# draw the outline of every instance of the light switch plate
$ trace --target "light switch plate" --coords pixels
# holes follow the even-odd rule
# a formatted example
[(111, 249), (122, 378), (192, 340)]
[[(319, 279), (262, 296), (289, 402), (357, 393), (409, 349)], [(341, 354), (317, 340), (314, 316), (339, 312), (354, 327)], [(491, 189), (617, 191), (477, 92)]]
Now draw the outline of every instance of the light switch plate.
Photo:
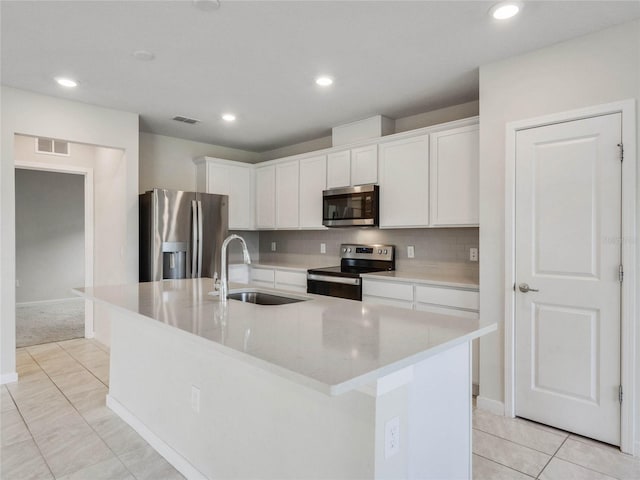
[(410, 258), (415, 258), (415, 248), (413, 245), (409, 245), (408, 247), (407, 245), (407, 257)]
[(276, 242), (274, 241), (275, 242), (271, 242), (271, 251), (276, 251)]
[(326, 243), (321, 243), (320, 246), (320, 253), (322, 254), (326, 254)]
[(385, 459), (387, 459), (398, 453), (400, 450), (400, 424), (399, 417), (395, 417), (385, 423)]

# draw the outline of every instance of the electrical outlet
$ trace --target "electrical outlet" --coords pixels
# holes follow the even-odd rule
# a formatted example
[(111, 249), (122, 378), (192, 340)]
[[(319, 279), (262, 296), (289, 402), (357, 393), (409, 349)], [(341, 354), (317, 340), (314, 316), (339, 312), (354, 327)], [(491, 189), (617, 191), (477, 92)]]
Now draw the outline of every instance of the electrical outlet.
[(400, 424), (399, 417), (395, 417), (385, 423), (385, 458), (387, 459), (398, 453), (400, 450)]
[(326, 254), (326, 243), (321, 243), (320, 246), (320, 253), (322, 254)]
[(276, 242), (274, 241), (272, 242), (271, 243), (271, 251), (276, 251)]
[(195, 413), (199, 413), (200, 409), (200, 390), (197, 386), (192, 386), (191, 395), (191, 408)]
[(410, 258), (415, 258), (415, 248), (413, 245), (409, 245), (408, 247), (407, 245), (407, 257)]
[(478, 248), (470, 248), (469, 253), (469, 260), (475, 262), (479, 261), (478, 260)]

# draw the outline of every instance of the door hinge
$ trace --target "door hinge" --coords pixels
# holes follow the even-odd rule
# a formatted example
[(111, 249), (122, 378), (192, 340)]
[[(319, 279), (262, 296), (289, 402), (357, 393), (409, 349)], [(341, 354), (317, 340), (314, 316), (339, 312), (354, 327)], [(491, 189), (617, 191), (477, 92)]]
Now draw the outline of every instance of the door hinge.
[(622, 385), (619, 385), (619, 403), (622, 404), (623, 398), (623, 390)]
[(623, 265), (619, 265), (619, 282), (622, 283), (624, 278), (624, 276)]
[(619, 146), (620, 158), (621, 163), (624, 159), (624, 147), (622, 143), (617, 144), (618, 148)]

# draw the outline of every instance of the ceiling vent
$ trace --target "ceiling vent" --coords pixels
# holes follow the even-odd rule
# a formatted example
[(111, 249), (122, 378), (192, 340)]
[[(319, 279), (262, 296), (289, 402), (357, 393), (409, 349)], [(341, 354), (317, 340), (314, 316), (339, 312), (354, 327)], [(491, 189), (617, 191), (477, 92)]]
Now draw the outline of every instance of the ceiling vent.
[(39, 137), (35, 139), (35, 144), (36, 152), (39, 153), (57, 155), (66, 156), (70, 156), (70, 147), (69, 142), (47, 138)]
[(172, 118), (174, 119), (173, 120), (184, 123), (191, 124), (195, 124), (200, 123), (200, 120), (194, 119), (188, 117), (180, 116), (176, 116)]

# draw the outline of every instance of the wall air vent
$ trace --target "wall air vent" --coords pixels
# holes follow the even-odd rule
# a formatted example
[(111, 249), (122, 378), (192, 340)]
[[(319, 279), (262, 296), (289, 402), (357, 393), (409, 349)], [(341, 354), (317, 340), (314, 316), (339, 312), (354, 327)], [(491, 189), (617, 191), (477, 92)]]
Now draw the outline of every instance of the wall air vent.
[(37, 153), (56, 155), (66, 156), (70, 156), (70, 146), (69, 142), (48, 138), (37, 137), (35, 140), (35, 149)]
[(188, 117), (180, 116), (176, 116), (171, 119), (180, 122), (189, 124), (193, 124), (200, 123), (200, 120), (194, 119)]

